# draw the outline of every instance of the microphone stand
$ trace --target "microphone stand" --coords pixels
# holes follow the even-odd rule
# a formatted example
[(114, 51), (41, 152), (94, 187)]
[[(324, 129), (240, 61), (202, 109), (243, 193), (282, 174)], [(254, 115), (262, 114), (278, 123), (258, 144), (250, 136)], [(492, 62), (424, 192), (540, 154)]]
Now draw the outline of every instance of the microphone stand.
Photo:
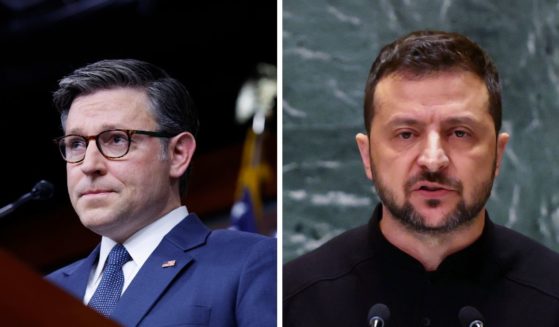
[(12, 203), (7, 205), (0, 209), (0, 219), (1, 219), (13, 212), (16, 209), (20, 206), (33, 199), (33, 195), (30, 191), (19, 198), (19, 199)]
[(31, 200), (42, 199), (40, 200), (51, 198), (54, 192), (54, 187), (49, 181), (41, 180), (34, 186), (31, 192), (26, 193), (14, 202), (0, 208), (0, 220), (2, 219), (11, 213), (17, 208)]

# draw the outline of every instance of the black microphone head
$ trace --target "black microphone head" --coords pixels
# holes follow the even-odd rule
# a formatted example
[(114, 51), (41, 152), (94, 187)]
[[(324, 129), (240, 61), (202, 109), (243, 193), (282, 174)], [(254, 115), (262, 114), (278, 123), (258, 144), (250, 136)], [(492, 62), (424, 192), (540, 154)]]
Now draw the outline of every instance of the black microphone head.
[(54, 193), (54, 186), (49, 182), (45, 180), (42, 180), (37, 183), (36, 183), (31, 192), (33, 199), (38, 200), (43, 200), (48, 199), (52, 197)]
[(465, 327), (484, 327), (484, 319), (480, 312), (475, 308), (471, 306), (465, 306), (460, 309), (458, 316), (462, 326)]
[(368, 320), (369, 326), (381, 327), (386, 326), (390, 318), (390, 310), (385, 304), (381, 303), (377, 303), (371, 307), (368, 313)]

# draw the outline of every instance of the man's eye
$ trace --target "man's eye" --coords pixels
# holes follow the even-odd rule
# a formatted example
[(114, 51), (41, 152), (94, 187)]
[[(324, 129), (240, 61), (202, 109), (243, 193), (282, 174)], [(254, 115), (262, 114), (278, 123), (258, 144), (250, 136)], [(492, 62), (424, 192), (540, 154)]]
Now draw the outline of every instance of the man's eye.
[(128, 138), (126, 134), (125, 133), (117, 132), (112, 132), (110, 133), (102, 134), (101, 138), (100, 139), (103, 144), (108, 145), (122, 145), (127, 143), (128, 142)]
[(118, 144), (125, 143), (127, 140), (125, 136), (121, 135), (113, 135), (111, 138), (110, 142), (114, 144)]
[(71, 139), (66, 143), (66, 147), (73, 150), (80, 149), (85, 147), (85, 142), (81, 139)]
[(402, 139), (406, 139), (406, 140), (411, 138), (413, 136), (412, 132), (401, 132), (399, 135), (400, 138)]
[(456, 137), (462, 138), (468, 135), (467, 134), (465, 131), (461, 130), (457, 130), (453, 132)]

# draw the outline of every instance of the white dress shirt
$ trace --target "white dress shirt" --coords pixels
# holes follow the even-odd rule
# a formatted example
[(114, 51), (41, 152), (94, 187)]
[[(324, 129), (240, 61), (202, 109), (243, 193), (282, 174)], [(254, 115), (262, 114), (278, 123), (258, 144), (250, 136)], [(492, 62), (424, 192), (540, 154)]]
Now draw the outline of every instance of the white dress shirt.
[[(180, 222), (188, 215), (188, 210), (184, 205), (175, 209), (159, 219), (141, 229), (124, 242), (123, 245), (131, 256), (132, 260), (123, 265), (124, 283), (122, 292), (124, 292), (143, 265), (162, 240), (164, 236), (168, 233)], [(101, 280), (105, 262), (111, 250), (117, 243), (109, 238), (102, 236), (101, 245), (98, 263), (92, 270), (87, 286), (83, 301), (87, 305), (98, 286)]]

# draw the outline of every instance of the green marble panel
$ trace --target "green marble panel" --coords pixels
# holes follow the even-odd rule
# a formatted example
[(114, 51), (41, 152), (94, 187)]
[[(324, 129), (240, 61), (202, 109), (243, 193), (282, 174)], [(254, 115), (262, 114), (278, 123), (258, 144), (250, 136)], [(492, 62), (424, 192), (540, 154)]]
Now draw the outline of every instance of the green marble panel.
[(497, 179), (488, 206), (493, 219), (541, 242), (555, 250), (559, 249), (559, 87), (559, 3), (555, 1), (533, 0), (456, 1), (448, 0), (415, 1), (409, 0), (329, 0), (284, 0), (283, 5), (283, 215), (283, 260), (287, 261), (316, 247), (346, 229), (366, 222), (378, 200), (370, 183), (364, 174), (353, 136), (363, 130), (362, 105), (364, 83), (370, 66), (381, 46), (408, 32), (419, 29), (439, 29), (463, 33), (478, 42), (495, 60), (502, 78), (504, 111), (503, 129), (512, 135), (505, 157), (501, 175)]

